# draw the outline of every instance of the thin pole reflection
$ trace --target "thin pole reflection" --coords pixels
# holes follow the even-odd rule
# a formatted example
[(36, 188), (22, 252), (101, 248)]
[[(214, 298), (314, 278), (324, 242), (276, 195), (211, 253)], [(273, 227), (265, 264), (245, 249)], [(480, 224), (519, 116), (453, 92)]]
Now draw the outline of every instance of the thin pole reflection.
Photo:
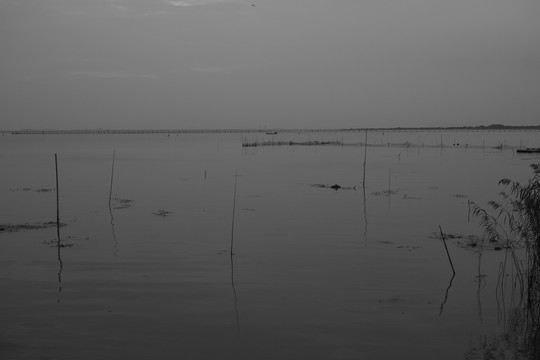
[(452, 286), (453, 281), (455, 277), (455, 273), (454, 272), (449, 282), (449, 284), (445, 292), (445, 296), (443, 301), (440, 306), (439, 316), (441, 316), (444, 310), (444, 307), (447, 301), (449, 296), (449, 292)]
[(390, 210), (391, 208), (391, 168), (389, 168), (388, 175), (388, 206)]
[(58, 167), (58, 162), (57, 155), (55, 152), (55, 170), (56, 192), (56, 215), (57, 219), (56, 223), (57, 233), (57, 256), (59, 267), (58, 274), (57, 272), (58, 280), (58, 294), (57, 303), (60, 303), (61, 299), (62, 285), (62, 279), (63, 263), (61, 255), (61, 249), (62, 247), (60, 233), (60, 227), (59, 204), (59, 190)]
[(113, 245), (114, 251), (113, 249), (113, 254), (117, 259), (119, 256), (119, 248), (117, 239), (116, 234), (114, 220), (111, 204), (109, 203), (110, 220), (112, 235), (113, 241)]
[(115, 154), (115, 149), (113, 149), (112, 161), (111, 170), (111, 177), (110, 182), (109, 197), (108, 204), (110, 216), (110, 220), (113, 242), (114, 251), (113, 249), (113, 255), (118, 258), (118, 242), (116, 236), (115, 227), (112, 209), (111, 203), (114, 177)]
[(238, 311), (238, 299), (236, 290), (235, 286), (234, 275), (234, 258), (233, 260), (234, 252), (233, 254), (234, 246), (233, 248), (234, 242), (234, 235), (235, 213), (236, 203), (237, 183), (238, 173), (236, 169), (235, 173), (234, 190), (233, 198), (232, 219), (231, 229), (230, 248), (230, 255), (231, 277), (231, 284), (234, 296), (234, 303), (236, 324), (239, 331), (240, 327)]
[(57, 303), (60, 303), (61, 299), (62, 285), (63, 259), (62, 261), (61, 248), (64, 246), (61, 244), (60, 229), (60, 224), (61, 223), (57, 222), (57, 251), (58, 267), (58, 271), (57, 275), (58, 279), (58, 294)]
[(232, 252), (230, 255), (231, 279), (231, 286), (233, 291), (234, 299), (235, 319), (238, 331), (239, 329), (240, 331), (240, 325), (238, 307), (238, 298), (236, 289), (235, 285), (234, 272), (234, 260)]
[(363, 202), (364, 222), (364, 230), (363, 235), (366, 246), (368, 241), (367, 237), (368, 231), (368, 224), (367, 209), (366, 194), (366, 190), (364, 186), (363, 189)]

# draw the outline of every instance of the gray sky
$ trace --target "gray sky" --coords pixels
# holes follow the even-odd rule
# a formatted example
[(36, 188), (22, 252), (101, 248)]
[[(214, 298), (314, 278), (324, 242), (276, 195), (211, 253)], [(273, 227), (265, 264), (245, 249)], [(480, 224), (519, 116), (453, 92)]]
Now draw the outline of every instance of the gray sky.
[(141, 0), (0, 0), (0, 129), (41, 128), (134, 128), (314, 128), (486, 125), (496, 123), (511, 125), (540, 125), (540, 0)]

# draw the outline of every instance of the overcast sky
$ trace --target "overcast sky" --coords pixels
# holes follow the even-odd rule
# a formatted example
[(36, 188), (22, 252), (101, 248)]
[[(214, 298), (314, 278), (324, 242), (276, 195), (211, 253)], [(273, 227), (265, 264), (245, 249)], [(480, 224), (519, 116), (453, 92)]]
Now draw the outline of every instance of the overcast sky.
[(0, 129), (41, 128), (124, 128), (139, 129), (162, 128), (324, 128), (419, 126), (467, 126), (500, 123), (508, 125), (540, 125), (540, 0), (98, 0), (0, 0)]

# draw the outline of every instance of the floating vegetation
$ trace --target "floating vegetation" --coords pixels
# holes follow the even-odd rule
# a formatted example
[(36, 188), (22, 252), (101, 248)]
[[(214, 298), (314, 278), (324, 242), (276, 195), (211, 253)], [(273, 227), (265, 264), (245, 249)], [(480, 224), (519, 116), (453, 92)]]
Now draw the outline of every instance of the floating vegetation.
[(404, 303), (405, 301), (406, 300), (397, 297), (393, 297), (393, 298), (382, 299), (378, 299), (378, 302), (382, 304), (393, 304)]
[(405, 245), (400, 245), (402, 246), (397, 246), (398, 249), (405, 249), (410, 252), (411, 252), (420, 248), (419, 246)]
[(165, 210), (159, 209), (161, 210), (159, 210), (155, 212), (153, 212), (154, 215), (164, 217), (168, 216), (173, 213), (173, 212)]
[[(401, 249), (406, 249), (410, 252), (414, 250), (416, 250), (420, 248), (419, 246), (407, 245), (398, 245), (400, 246), (396, 246), (396, 248)], [(395, 245), (395, 242), (386, 240), (381, 240), (380, 243), (387, 245)]]
[(404, 194), (402, 198), (404, 199), (413, 200), (417, 200), (421, 199), (420, 197), (408, 196), (410, 195)]
[(371, 195), (376, 196), (385, 196), (394, 195), (398, 193), (399, 191), (399, 189), (394, 189), (396, 190), (388, 190), (372, 192)]
[(116, 210), (129, 208), (132, 204), (134, 201), (134, 200), (119, 198), (120, 197), (115, 197), (111, 199), (113, 203), (112, 208)]
[(247, 147), (270, 146), (308, 146), (331, 145), (335, 145), (342, 146), (344, 145), (343, 140), (321, 141), (306, 141), (302, 142), (290, 141), (275, 141), (273, 140), (265, 141), (249, 140), (243, 137), (242, 142), (242, 147)]
[(345, 187), (338, 184), (329, 185), (325, 184), (313, 184), (310, 186), (321, 188), (327, 188), (335, 190), (356, 190), (356, 186), (350, 187)]
[[(45, 240), (43, 243), (48, 246), (56, 248), (69, 248), (75, 246), (75, 244), (73, 243), (64, 243), (66, 242), (59, 243), (57, 239), (52, 239), (54, 240)], [(70, 238), (69, 236), (68, 238)]]
[(461, 194), (457, 193), (459, 194), (454, 194), (453, 197), (458, 198), (466, 198), (469, 196), (462, 194)]
[(54, 188), (42, 188), (34, 189), (29, 187), (25, 187), (23, 188), (17, 188), (11, 189), (11, 191), (16, 192), (53, 192), (54, 190)]
[[(41, 223), (27, 224), (29, 223), (21, 224), (0, 224), (0, 233), (9, 233), (23, 231), (32, 230), (36, 230), (49, 228), (53, 228), (57, 227), (57, 222), (51, 222)], [(67, 225), (63, 223), (60, 223), (58, 226), (63, 227)]]
[[(498, 251), (503, 249), (507, 246), (505, 244), (495, 240), (490, 240), (486, 242), (481, 238), (475, 235), (468, 235), (447, 233), (443, 233), (445, 239), (450, 240), (455, 240), (455, 244), (460, 248), (469, 249), (477, 251), (484, 250)], [(439, 232), (433, 232), (431, 238), (443, 240)]]

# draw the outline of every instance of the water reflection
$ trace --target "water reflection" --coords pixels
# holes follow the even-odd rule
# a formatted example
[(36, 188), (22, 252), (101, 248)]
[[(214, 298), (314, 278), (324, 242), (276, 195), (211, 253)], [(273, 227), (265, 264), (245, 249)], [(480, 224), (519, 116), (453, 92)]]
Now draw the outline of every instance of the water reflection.
[(119, 256), (119, 252), (118, 241), (116, 235), (114, 220), (112, 209), (112, 208), (109, 202), (110, 223), (113, 241), (113, 254), (117, 259)]
[(446, 289), (444, 299), (441, 304), (440, 307), (439, 316), (441, 316), (444, 310), (444, 307), (447, 301), (449, 296), (449, 292), (452, 286), (453, 281), (455, 277), (455, 273), (453, 273), (452, 277), (451, 277), (447, 288)]
[(238, 307), (238, 298), (235, 285), (234, 270), (234, 257), (232, 253), (230, 255), (231, 279), (231, 286), (233, 291), (234, 299), (235, 319), (238, 331), (239, 329), (240, 331), (240, 325)]
[(55, 160), (55, 172), (56, 194), (56, 216), (57, 222), (56, 220), (57, 236), (57, 256), (59, 267), (58, 274), (58, 294), (57, 303), (60, 303), (61, 299), (62, 285), (62, 279), (63, 263), (61, 253), (62, 243), (61, 245), (60, 228), (60, 224), (59, 201), (59, 187), (58, 164), (58, 158), (56, 153), (54, 154)]
[(367, 211), (366, 194), (365, 187), (364, 185), (363, 190), (363, 202), (364, 222), (364, 230), (363, 235), (366, 246), (367, 244), (368, 224)]
[(540, 276), (539, 271), (540, 267), (538, 261), (531, 263), (529, 271), (523, 272), (523, 262), (517, 259), (510, 249), (508, 250), (505, 259), (500, 265), (496, 293), (499, 316), (504, 325), (504, 330), (502, 334), (494, 335), (489, 338), (478, 339), (469, 351), (468, 356), (472, 358), (480, 357), (492, 359), (507, 358), (521, 360), (536, 360), (540, 358)]
[(61, 242), (60, 231), (60, 224), (61, 223), (57, 222), (57, 248), (58, 270), (58, 274), (57, 272), (58, 280), (58, 294), (57, 303), (60, 303), (61, 299), (62, 285), (62, 280), (63, 264), (61, 250), (63, 246)]
[(234, 190), (233, 197), (232, 218), (231, 230), (230, 249), (230, 255), (231, 277), (231, 284), (233, 292), (234, 298), (235, 317), (238, 330), (240, 329), (239, 317), (238, 312), (238, 299), (236, 290), (235, 286), (234, 275), (234, 255), (233, 251), (234, 239), (235, 210), (236, 206), (237, 182), (238, 176), (238, 172), (236, 169), (234, 177)]

